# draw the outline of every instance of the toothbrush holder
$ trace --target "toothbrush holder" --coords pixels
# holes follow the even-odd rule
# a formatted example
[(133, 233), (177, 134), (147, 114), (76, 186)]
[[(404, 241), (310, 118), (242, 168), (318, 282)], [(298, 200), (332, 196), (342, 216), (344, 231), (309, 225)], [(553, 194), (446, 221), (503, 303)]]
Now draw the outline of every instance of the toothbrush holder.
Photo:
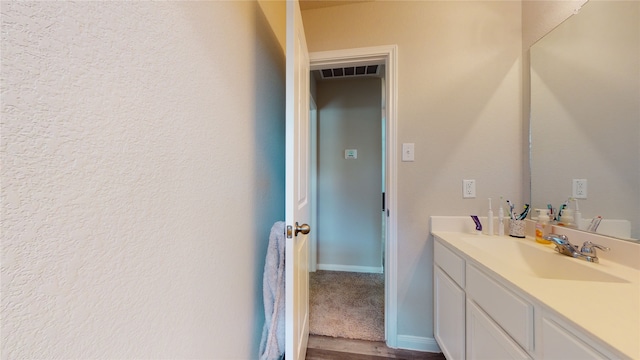
[(509, 222), (509, 236), (519, 238), (525, 238), (525, 227), (526, 225), (525, 220), (516, 220), (510, 219)]

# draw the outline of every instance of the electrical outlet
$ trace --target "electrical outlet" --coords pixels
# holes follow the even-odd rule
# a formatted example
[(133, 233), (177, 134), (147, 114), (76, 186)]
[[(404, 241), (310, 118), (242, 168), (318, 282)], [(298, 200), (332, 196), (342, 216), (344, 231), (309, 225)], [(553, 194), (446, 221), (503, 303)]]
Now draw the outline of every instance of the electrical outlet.
[(573, 179), (573, 192), (572, 196), (577, 199), (586, 199), (587, 197), (587, 180), (585, 179)]
[(476, 196), (476, 187), (475, 180), (471, 179), (467, 180), (466, 178), (464, 181), (463, 179), (463, 198), (475, 198)]

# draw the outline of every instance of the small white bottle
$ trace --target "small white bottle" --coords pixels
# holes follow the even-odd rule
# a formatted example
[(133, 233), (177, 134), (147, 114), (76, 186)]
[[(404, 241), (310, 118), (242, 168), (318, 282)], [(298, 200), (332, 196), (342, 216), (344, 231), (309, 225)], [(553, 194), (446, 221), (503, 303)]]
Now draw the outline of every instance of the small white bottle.
[(501, 200), (500, 205), (498, 212), (498, 235), (500, 236), (504, 236), (504, 211), (502, 206), (502, 202)]
[(577, 229), (581, 229), (582, 216), (580, 211), (579, 210), (578, 203), (577, 199), (573, 198), (573, 199), (575, 202), (574, 220), (575, 226)]
[(494, 234), (493, 228), (494, 226), (494, 217), (492, 209), (491, 198), (489, 198), (489, 207), (487, 220), (488, 220), (487, 234), (490, 236), (493, 236)]

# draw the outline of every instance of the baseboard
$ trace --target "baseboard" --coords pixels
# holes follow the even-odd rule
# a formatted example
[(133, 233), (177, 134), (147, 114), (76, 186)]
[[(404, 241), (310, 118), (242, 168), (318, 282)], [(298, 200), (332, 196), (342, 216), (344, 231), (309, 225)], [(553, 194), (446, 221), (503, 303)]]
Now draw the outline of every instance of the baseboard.
[(383, 273), (383, 267), (376, 267), (356, 266), (350, 265), (328, 264), (317, 264), (317, 270), (336, 271), (352, 272), (365, 273), (376, 273), (380, 274)]
[(397, 347), (401, 349), (413, 350), (429, 352), (440, 353), (441, 351), (435, 339), (433, 338), (421, 337), (405, 335), (397, 335)]

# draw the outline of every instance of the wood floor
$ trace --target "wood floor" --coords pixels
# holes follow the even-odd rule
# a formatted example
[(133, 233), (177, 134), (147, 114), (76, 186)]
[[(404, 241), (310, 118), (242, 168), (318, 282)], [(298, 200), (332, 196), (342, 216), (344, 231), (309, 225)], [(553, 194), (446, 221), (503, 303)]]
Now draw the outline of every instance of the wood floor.
[(376, 342), (335, 338), (314, 335), (310, 335), (306, 355), (306, 360), (374, 360), (395, 359), (418, 360), (445, 360), (443, 353), (432, 353), (388, 348), (384, 342)]

